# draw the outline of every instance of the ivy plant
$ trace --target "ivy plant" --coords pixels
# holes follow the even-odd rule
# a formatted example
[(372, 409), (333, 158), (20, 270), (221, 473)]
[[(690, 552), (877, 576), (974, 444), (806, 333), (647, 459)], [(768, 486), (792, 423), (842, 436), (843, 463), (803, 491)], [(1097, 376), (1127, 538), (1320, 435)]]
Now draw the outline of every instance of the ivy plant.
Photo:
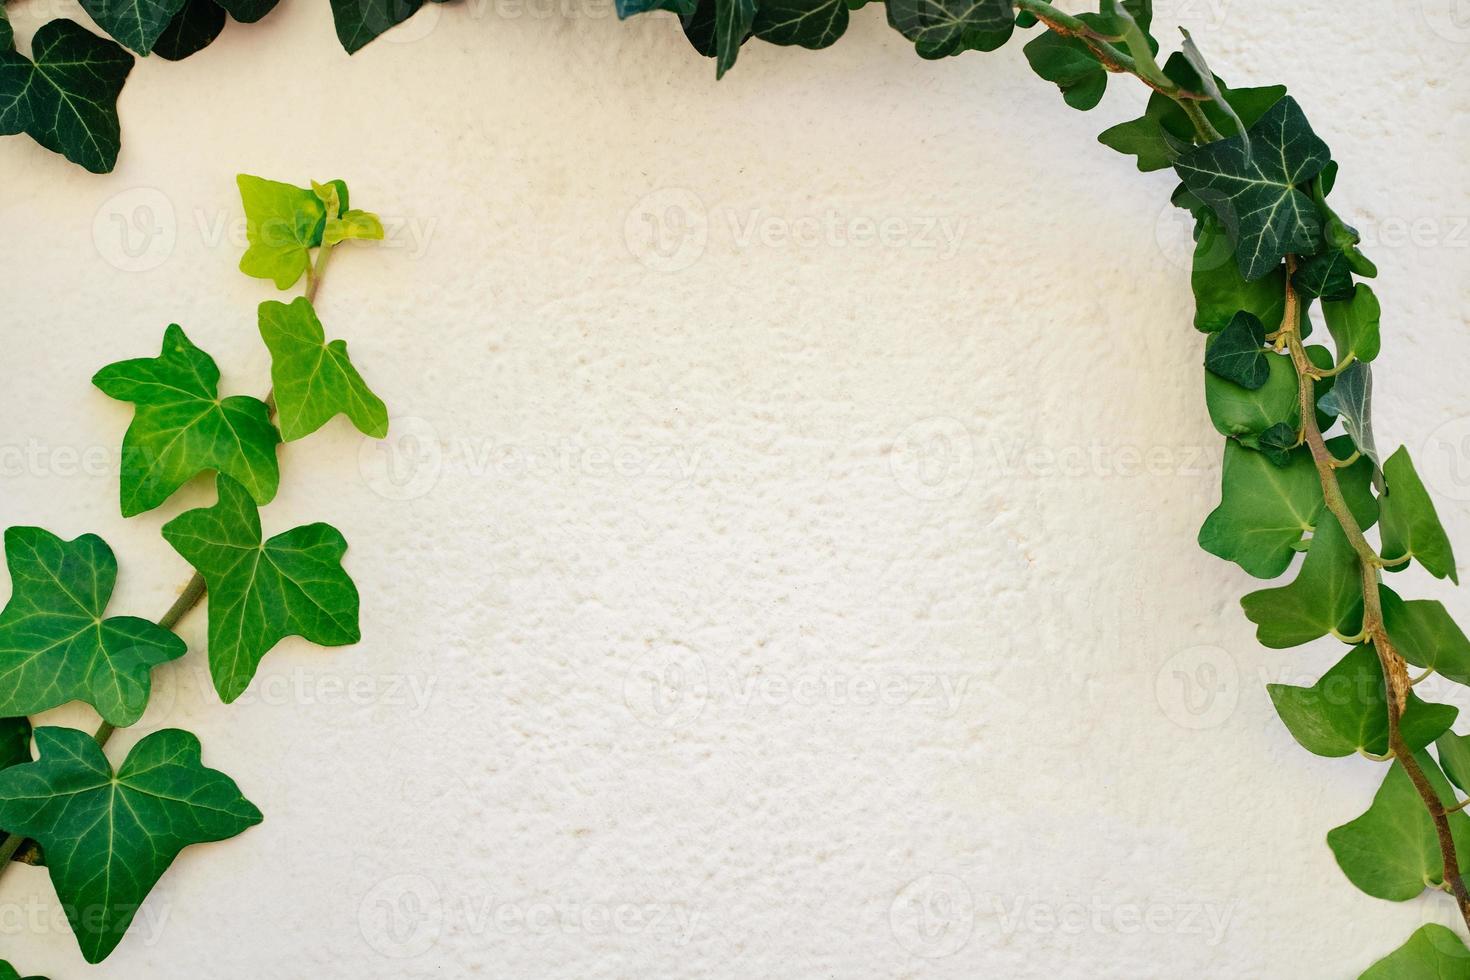
[[(120, 510), (125, 519), (163, 505), (187, 482), (213, 477), (218, 502), (178, 514), (163, 525), (163, 536), (195, 571), (174, 604), (156, 622), (108, 613), (120, 566), (111, 548), (94, 533), (68, 540), (40, 527), (10, 527), (3, 536), (12, 592), (0, 618), (0, 876), (19, 863), (44, 866), (85, 959), (99, 963), (119, 944), (146, 896), (181, 852), (195, 844), (231, 839), (263, 820), (262, 815), (227, 774), (205, 766), (200, 740), (189, 732), (169, 728), (143, 737), (117, 762), (104, 751), (115, 730), (138, 722), (148, 705), (153, 667), (189, 653), (174, 627), (201, 601), (208, 607), (207, 661), (216, 689), (225, 703), (240, 697), (268, 652), (289, 635), (330, 646), (359, 641), (359, 593), (342, 564), (347, 540), (330, 524), (314, 523), (264, 538), (259, 511), (277, 492), (279, 446), (308, 435), (341, 414), (373, 438), (387, 435), (388, 413), (338, 340), (328, 341), (313, 304), (332, 250), (348, 239), (381, 239), (381, 223), (371, 213), (347, 209), (347, 186), (339, 180), (300, 189), (243, 175), (239, 178), (251, 245), (240, 267), (287, 290), (305, 274), (305, 291), (288, 304), (266, 300), (258, 308), (259, 332), (271, 356), (272, 391), (263, 398), (220, 394), (218, 365), (174, 324), (165, 329), (160, 355), (107, 364), (92, 378), (96, 388), (136, 408), (121, 447)], [(102, 719), (95, 732), (32, 725), (31, 716), (72, 701), (90, 705)], [(282, 274), (280, 261), (259, 263), (262, 252), (288, 257), (295, 276)], [(0, 980), (20, 974), (0, 960)]]

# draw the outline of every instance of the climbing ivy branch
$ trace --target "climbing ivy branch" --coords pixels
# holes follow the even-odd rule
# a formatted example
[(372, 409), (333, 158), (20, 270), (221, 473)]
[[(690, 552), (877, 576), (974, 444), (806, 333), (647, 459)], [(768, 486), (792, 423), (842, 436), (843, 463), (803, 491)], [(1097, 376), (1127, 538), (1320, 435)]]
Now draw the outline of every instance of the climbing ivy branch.
[[(45, 865), (86, 960), (97, 963), (115, 949), (149, 891), (180, 852), (192, 844), (234, 837), (263, 818), (228, 776), (203, 766), (198, 738), (173, 728), (141, 738), (116, 770), (102, 751), (116, 730), (140, 720), (150, 697), (152, 667), (185, 655), (187, 646), (172, 630), (208, 596), (208, 660), (220, 699), (230, 703), (244, 691), (266, 653), (289, 635), (329, 646), (359, 641), (357, 590), (340, 563), (347, 543), (329, 524), (307, 525), (264, 539), (258, 512), (277, 492), (279, 444), (305, 437), (341, 413), (369, 437), (387, 434), (388, 412), (355, 368), (342, 341), (327, 341), (313, 306), (333, 249), (343, 241), (382, 239), (382, 226), (375, 214), (349, 209), (347, 186), (339, 180), (304, 188), (242, 175), (239, 179), (250, 245), (240, 267), (287, 290), (306, 275), (305, 293), (289, 305), (269, 300), (258, 307), (259, 334), (271, 353), (272, 390), (264, 399), (219, 395), (216, 363), (173, 324), (166, 331), (161, 355), (108, 364), (92, 380), (104, 393), (136, 406), (123, 446), (119, 501), (125, 517), (154, 508), (199, 474), (215, 473), (217, 504), (186, 511), (163, 525), (163, 536), (195, 569), (176, 601), (156, 623), (129, 617), (104, 617), (118, 567), (112, 551), (94, 534), (67, 541), (39, 527), (12, 527), (4, 535), (13, 589), (0, 617), (0, 827), (8, 828), (0, 847), (0, 876), (16, 862)], [(54, 727), (31, 728), (29, 716), (71, 701), (89, 702), (103, 718), (94, 734)], [(0, 980), (16, 972), (0, 960)]]

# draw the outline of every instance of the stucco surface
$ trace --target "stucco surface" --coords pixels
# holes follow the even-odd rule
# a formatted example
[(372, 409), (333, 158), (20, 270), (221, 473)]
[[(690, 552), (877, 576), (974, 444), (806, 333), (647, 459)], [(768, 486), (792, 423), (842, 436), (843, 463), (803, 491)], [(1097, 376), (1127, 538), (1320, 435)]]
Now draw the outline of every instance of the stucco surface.
[[(296, 1), (184, 63), (140, 62), (122, 97), (126, 146), (115, 174), (89, 177), (22, 139), (0, 140), (0, 269), (4, 270), (0, 520), (107, 537), (124, 566), (113, 611), (158, 616), (188, 575), (158, 527), (213, 494), (201, 480), (149, 515), (118, 516), (116, 449), (130, 414), (87, 382), (109, 360), (153, 354), (174, 320), (221, 362), (227, 393), (263, 393), (269, 369), (253, 310), (275, 290), (236, 272), (242, 232), (233, 174), (349, 180), (355, 204), (384, 214), (391, 241), (335, 257), (318, 307), (396, 416), (386, 445), (367, 443), (342, 420), (283, 450), (283, 491), (263, 515), (268, 532), (326, 519), (351, 542), (346, 565), (363, 592), (363, 643), (340, 651), (285, 641), (238, 704), (220, 706), (204, 672), (202, 611), (181, 627), (194, 653), (157, 671), (154, 707), (110, 752), (161, 726), (188, 727), (267, 815), (242, 838), (185, 852), (104, 968), (84, 967), (43, 873), (19, 868), (0, 887), (0, 955), (53, 978), (752, 978), (1349, 977), (1450, 908), (1442, 898), (1391, 905), (1360, 895), (1338, 872), (1323, 835), (1365, 809), (1382, 770), (1361, 760), (1322, 761), (1298, 748), (1273, 715), (1264, 682), (1314, 679), (1336, 657), (1332, 644), (1263, 651), (1236, 601), (1254, 582), (1194, 546), (1196, 528), (1218, 498), (1220, 444), (1205, 414), (1187, 278), (1188, 227), (1167, 205), (1169, 175), (1141, 175), (1094, 136), (1142, 106), (1140, 87), (1116, 80), (1098, 111), (1076, 114), (1027, 69), (1019, 48), (926, 64), (868, 7), (836, 48), (814, 54), (751, 43), (720, 85), (665, 15), (619, 25), (601, 0), (493, 0), (436, 8), (350, 59), (337, 48), (326, 4)], [(1370, 242), (1386, 312), (1376, 405), (1380, 444), (1414, 451), (1454, 539), (1470, 543), (1470, 183), (1470, 87), (1463, 78), (1470, 23), (1455, 0), (1355, 6), (1161, 2), (1162, 38), (1185, 22), (1232, 83), (1287, 82), (1344, 166), (1337, 198)], [(1470, 617), (1466, 598), (1411, 571), (1403, 586)], [(22, 36), (70, 4), (29, 0), (13, 11)], [(89, 726), (90, 712), (72, 707), (45, 720)]]

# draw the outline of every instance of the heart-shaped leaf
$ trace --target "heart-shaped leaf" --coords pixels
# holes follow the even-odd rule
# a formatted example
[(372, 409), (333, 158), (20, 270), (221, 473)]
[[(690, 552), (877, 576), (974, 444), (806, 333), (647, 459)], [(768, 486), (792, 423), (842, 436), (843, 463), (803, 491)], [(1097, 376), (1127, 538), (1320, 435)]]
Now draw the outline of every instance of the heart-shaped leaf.
[(1378, 961), (1360, 976), (1358, 980), (1448, 980), (1470, 976), (1470, 952), (1463, 940), (1450, 929), (1435, 923), (1427, 923), (1414, 932), (1410, 939), (1392, 953)]

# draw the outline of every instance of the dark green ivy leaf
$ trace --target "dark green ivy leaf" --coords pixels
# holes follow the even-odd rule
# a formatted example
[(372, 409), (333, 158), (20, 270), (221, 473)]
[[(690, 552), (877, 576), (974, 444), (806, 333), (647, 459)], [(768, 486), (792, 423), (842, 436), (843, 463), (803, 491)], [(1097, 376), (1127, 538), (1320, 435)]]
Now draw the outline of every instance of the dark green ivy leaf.
[(1470, 950), (1453, 931), (1439, 924), (1429, 923), (1420, 927), (1401, 947), (1377, 962), (1360, 976), (1358, 980), (1461, 980), (1470, 975)]
[(916, 53), (924, 59), (935, 59), (955, 55), (967, 50), (992, 51), (1002, 46), (1013, 33), (1015, 22), (1011, 3), (1007, 0), (889, 0), (886, 6), (889, 24), (915, 45)]
[(0, 718), (0, 771), (18, 764), (31, 761), (30, 743), (31, 739), (31, 727), (28, 719), (23, 717)]
[(810, 49), (822, 49), (835, 42), (847, 30), (849, 15), (846, 0), (762, 0), (751, 27), (754, 36), (770, 43), (782, 45), (796, 45)]
[(116, 774), (92, 736), (72, 729), (42, 727), (35, 732), (40, 760), (0, 772), (0, 824), (36, 840), (44, 847), (51, 879), (87, 962), (98, 963), (114, 950), (149, 892), (181, 850), (193, 844), (230, 839), (263, 819), (228, 776), (202, 766), (199, 739), (183, 730), (167, 729), (148, 736), (136, 744)]
[(682, 16), (689, 16), (693, 14), (697, 4), (697, 0), (616, 0), (615, 7), (618, 18), (624, 19), (637, 14), (658, 10), (667, 10), (672, 11)]
[(751, 35), (751, 29), (756, 13), (756, 0), (714, 0), (715, 15), (714, 32), (714, 42), (716, 65), (716, 78), (720, 78), (735, 64), (740, 48)]
[(1255, 448), (1276, 466), (1284, 466), (1288, 464), (1292, 452), (1301, 442), (1301, 436), (1294, 427), (1286, 423), (1277, 423), (1261, 433), (1257, 439)]
[[(1436, 887), (1443, 881), (1443, 864), (1434, 825), (1403, 767), (1394, 761), (1369, 810), (1356, 819), (1329, 832), (1326, 838), (1343, 872), (1355, 886), (1371, 896), (1390, 901), (1406, 901), (1418, 896), (1427, 887)], [(1432, 758), (1422, 751), (1414, 755), (1441, 801), (1453, 799), (1452, 790)], [(1470, 844), (1470, 817), (1459, 811), (1447, 817), (1457, 849), (1463, 853)]]
[(281, 440), (264, 403), (249, 396), (218, 397), (219, 371), (212, 358), (191, 343), (177, 324), (168, 326), (160, 357), (130, 359), (106, 366), (95, 375), (92, 382), (108, 396), (135, 404), (135, 416), (124, 437), (120, 490), (122, 515), (130, 517), (158, 506), (192, 477), (210, 470), (226, 474), (246, 485), (257, 502), (268, 503), (275, 495), (280, 478), (275, 449)]
[(0, 980), (46, 980), (46, 978), (37, 976), (22, 978), (18, 972), (8, 961), (0, 960)]
[(1451, 732), (1445, 732), (1434, 743), (1443, 771), (1455, 786), (1465, 792), (1470, 785), (1470, 735), (1461, 735)]
[[(1279, 684), (1268, 684), (1268, 692), (1280, 717), (1297, 742), (1312, 753), (1327, 757), (1343, 757), (1360, 751), (1377, 755), (1387, 754), (1387, 704), (1381, 666), (1371, 645), (1356, 645), (1311, 688)], [(1411, 690), (1400, 725), (1401, 733), (1413, 752), (1423, 748), (1447, 731), (1458, 715), (1457, 707), (1423, 702)]]
[(139, 54), (146, 55), (151, 52), (157, 39), (183, 6), (186, 0), (80, 0), (81, 6), (99, 26), (121, 44)]
[(1318, 516), (1311, 543), (1297, 578), (1286, 586), (1253, 592), (1242, 598), (1242, 606), (1248, 619), (1257, 625), (1257, 641), (1269, 648), (1286, 648), (1308, 642), (1335, 632), (1347, 636), (1357, 633), (1362, 617), (1362, 589), (1358, 559), (1335, 517), (1325, 508)]
[(1288, 253), (1312, 254), (1322, 241), (1322, 221), (1315, 202), (1303, 189), (1329, 163), (1330, 151), (1312, 130), (1296, 101), (1289, 96), (1281, 98), (1249, 131), (1250, 151), (1242, 134), (1190, 149), (1174, 165), (1185, 184), (1216, 212), (1235, 244), (1237, 261), (1243, 276), (1254, 281), (1270, 273)]
[(227, 704), (244, 692), (265, 654), (285, 637), (296, 635), (329, 647), (359, 642), (359, 598), (355, 586), (340, 565), (347, 544), (338, 530), (324, 523), (300, 526), (264, 541), (257, 508), (244, 488), (224, 474), (218, 478), (218, 501), (214, 506), (185, 512), (163, 526), (163, 537), (202, 574), (207, 586), (209, 664), (217, 691)]
[(1293, 284), (1302, 297), (1339, 300), (1351, 297), (1354, 287), (1352, 272), (1345, 254), (1337, 249), (1329, 249), (1303, 260), (1293, 278)]
[(1341, 417), (1347, 434), (1357, 449), (1378, 468), (1380, 462), (1373, 435), (1371, 415), (1372, 399), (1372, 385), (1371, 370), (1365, 362), (1357, 361), (1337, 375), (1330, 391), (1318, 400), (1318, 408), (1330, 418)]
[(172, 61), (182, 60), (204, 49), (217, 38), (225, 26), (226, 12), (215, 0), (186, 0), (184, 5), (158, 38), (153, 50), (162, 58)]
[(330, 0), (336, 33), (344, 49), (350, 54), (355, 53), (384, 32), (409, 18), (422, 7), (424, 0)]
[(13, 586), (12, 596), (0, 614), (0, 716), (34, 715), (75, 700), (91, 704), (106, 721), (121, 728), (137, 722), (148, 703), (152, 667), (184, 655), (187, 646), (179, 637), (149, 621), (133, 617), (103, 618), (117, 579), (117, 564), (111, 549), (97, 535), (84, 535), (70, 542), (37, 527), (10, 527), (4, 535), (6, 558)]
[(0, 52), (10, 51), (14, 51), (14, 40), (13, 31), (4, 8), (3, 4), (0, 4)]
[(1271, 371), (1264, 348), (1266, 331), (1260, 319), (1250, 312), (1238, 311), (1226, 327), (1208, 341), (1204, 361), (1206, 369), (1215, 375), (1249, 390), (1259, 389), (1266, 383)]
[(216, 0), (235, 21), (242, 23), (254, 23), (263, 18), (277, 6), (279, 0)]
[(120, 126), (115, 104), (135, 59), (113, 41), (98, 37), (69, 20), (54, 20), (39, 28), (32, 41), (33, 61), (12, 50), (0, 52), (0, 135), (26, 133), (46, 148), (95, 173), (108, 173), (114, 168), (120, 148)]
[(1382, 510), (1382, 540), (1385, 557), (1396, 564), (1414, 558), (1437, 579), (1447, 577), (1458, 585), (1458, 576), (1450, 541), (1438, 517), (1432, 501), (1419, 477), (1405, 448), (1401, 447), (1383, 465), (1385, 491), (1380, 501)]
[[(1100, 101), (1106, 89), (1108, 72), (1092, 49), (1080, 38), (1060, 34), (1050, 29), (1026, 44), (1023, 51), (1033, 71), (1040, 77), (1057, 85), (1068, 105), (1084, 111), (1094, 108)], [(1152, 0), (1124, 0), (1123, 7), (1128, 17), (1119, 18), (1100, 13), (1084, 13), (1077, 17), (1098, 34), (1107, 37), (1125, 37), (1134, 26), (1146, 35), (1152, 23)], [(1151, 51), (1157, 52), (1157, 42), (1151, 37), (1146, 38)]]

